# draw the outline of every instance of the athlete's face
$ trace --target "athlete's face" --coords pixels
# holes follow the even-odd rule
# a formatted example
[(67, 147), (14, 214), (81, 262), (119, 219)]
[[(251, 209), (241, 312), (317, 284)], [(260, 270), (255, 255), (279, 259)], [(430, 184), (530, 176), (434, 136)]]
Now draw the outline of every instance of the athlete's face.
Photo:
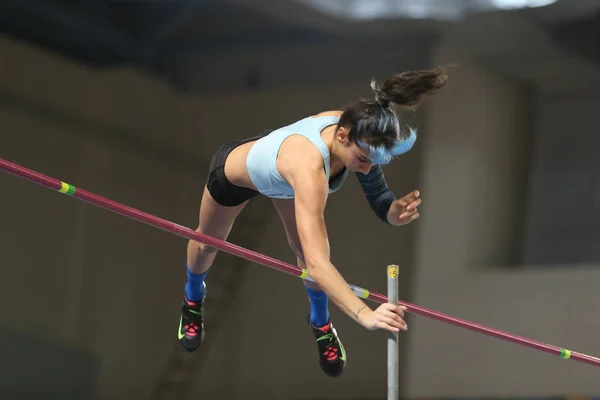
[(364, 174), (368, 173), (374, 164), (369, 157), (369, 151), (361, 148), (355, 143), (348, 139), (349, 130), (342, 127), (336, 131), (336, 139), (338, 143), (336, 156), (337, 155), (348, 170), (355, 172), (360, 172)]

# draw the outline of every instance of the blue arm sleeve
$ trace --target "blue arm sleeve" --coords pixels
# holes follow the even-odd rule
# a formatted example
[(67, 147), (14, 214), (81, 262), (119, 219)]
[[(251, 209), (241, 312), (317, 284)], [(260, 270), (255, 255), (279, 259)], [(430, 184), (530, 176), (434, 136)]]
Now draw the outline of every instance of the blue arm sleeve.
[(381, 220), (387, 223), (387, 213), (392, 202), (396, 200), (396, 196), (387, 186), (383, 172), (380, 166), (376, 164), (371, 169), (368, 174), (356, 173), (358, 179), (361, 185), (369, 203), (372, 209)]

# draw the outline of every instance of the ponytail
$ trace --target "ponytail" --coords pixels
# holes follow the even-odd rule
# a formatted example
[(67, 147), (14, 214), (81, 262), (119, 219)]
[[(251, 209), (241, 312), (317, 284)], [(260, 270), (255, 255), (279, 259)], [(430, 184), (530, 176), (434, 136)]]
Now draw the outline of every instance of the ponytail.
[(409, 71), (394, 75), (386, 79), (379, 88), (374, 80), (371, 83), (371, 87), (375, 95), (375, 99), (381, 106), (386, 107), (391, 103), (395, 104), (402, 107), (415, 107), (420, 105), (425, 96), (437, 94), (446, 84), (448, 80), (446, 68), (442, 67), (426, 70)]

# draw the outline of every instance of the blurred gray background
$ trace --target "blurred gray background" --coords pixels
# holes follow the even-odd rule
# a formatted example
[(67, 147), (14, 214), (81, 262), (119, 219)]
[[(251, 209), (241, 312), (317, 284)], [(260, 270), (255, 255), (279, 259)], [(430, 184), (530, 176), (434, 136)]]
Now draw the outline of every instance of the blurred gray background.
[[(281, 126), (321, 111), (335, 109), (371, 94), (369, 81), (410, 69), (457, 63), (444, 92), (428, 101), (418, 114), (419, 139), (411, 152), (384, 168), (388, 183), (398, 196), (418, 188), (424, 198), (419, 221), (399, 229), (382, 224), (372, 213), (355, 178), (329, 199), (326, 216), (334, 263), (350, 283), (385, 294), (386, 264), (401, 265), (400, 299), (509, 332), (592, 355), (600, 355), (597, 282), (600, 278), (600, 137), (597, 132), (600, 121), (600, 2), (593, 0), (525, 1), (457, 0), (270, 0), (224, 1), (198, 0), (3, 0), (0, 5), (0, 157), (138, 209), (194, 229), (210, 156), (220, 144)], [(327, 378), (320, 370), (311, 332), (305, 322), (309, 302), (300, 280), (221, 252), (208, 278), (207, 341), (201, 352), (185, 355), (175, 339), (185, 280), (186, 240), (2, 172), (0, 218), (0, 399), (187, 399), (377, 400), (386, 397), (386, 340), (382, 332), (367, 332), (332, 306), (332, 316), (348, 353), (348, 368), (340, 379)], [(400, 335), (401, 395), (405, 399), (594, 397), (600, 395), (600, 370), (414, 315), (407, 316), (409, 331)], [(291, 263), (295, 261), (274, 208), (266, 198), (255, 198), (239, 218), (228, 241)]]

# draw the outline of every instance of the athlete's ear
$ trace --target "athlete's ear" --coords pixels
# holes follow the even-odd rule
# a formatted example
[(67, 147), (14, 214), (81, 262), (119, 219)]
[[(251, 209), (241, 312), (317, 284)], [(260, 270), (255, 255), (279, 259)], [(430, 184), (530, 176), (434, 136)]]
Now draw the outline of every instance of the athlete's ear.
[(345, 144), (349, 141), (349, 134), (350, 132), (348, 128), (344, 127), (339, 127), (336, 132), (336, 134), (335, 134), (337, 139), (340, 143)]

